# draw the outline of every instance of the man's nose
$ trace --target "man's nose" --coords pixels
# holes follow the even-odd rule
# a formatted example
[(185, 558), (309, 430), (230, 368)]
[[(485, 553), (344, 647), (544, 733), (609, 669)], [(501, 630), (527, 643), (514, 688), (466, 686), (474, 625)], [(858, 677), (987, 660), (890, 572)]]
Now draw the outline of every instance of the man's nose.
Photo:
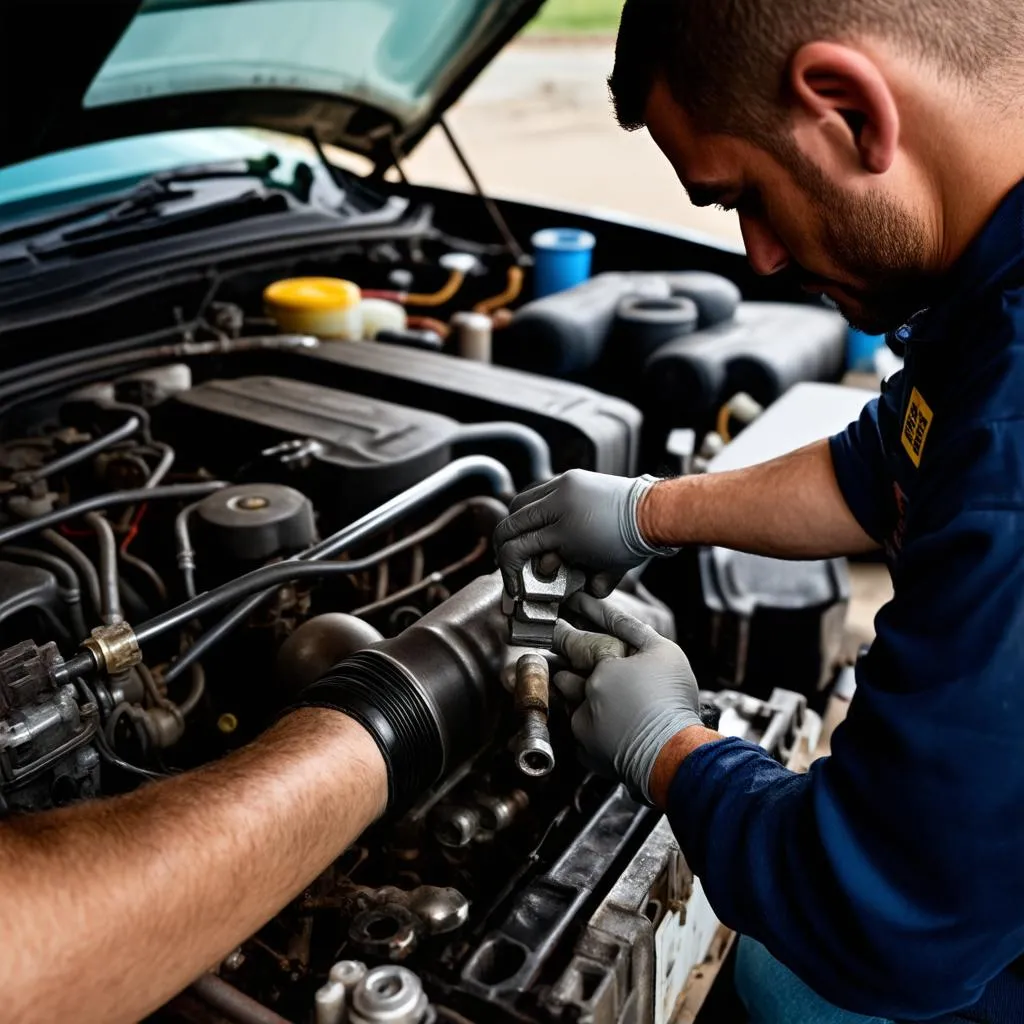
[(765, 221), (759, 218), (740, 215), (740, 225), (749, 262), (756, 273), (763, 276), (772, 275), (784, 269), (790, 263), (790, 256), (788, 251)]

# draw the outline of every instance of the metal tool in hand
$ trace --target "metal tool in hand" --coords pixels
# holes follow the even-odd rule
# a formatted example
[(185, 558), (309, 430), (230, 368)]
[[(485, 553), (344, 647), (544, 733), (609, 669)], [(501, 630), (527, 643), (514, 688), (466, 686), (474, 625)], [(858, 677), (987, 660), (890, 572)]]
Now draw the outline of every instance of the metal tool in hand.
[[(503, 609), (509, 618), (512, 646), (550, 650), (553, 644), (555, 624), (559, 616), (561, 604), (572, 594), (581, 588), (584, 582), (584, 576), (555, 561), (550, 555), (526, 562), (518, 574), (516, 597), (504, 597)], [(545, 572), (548, 561), (553, 571)]]

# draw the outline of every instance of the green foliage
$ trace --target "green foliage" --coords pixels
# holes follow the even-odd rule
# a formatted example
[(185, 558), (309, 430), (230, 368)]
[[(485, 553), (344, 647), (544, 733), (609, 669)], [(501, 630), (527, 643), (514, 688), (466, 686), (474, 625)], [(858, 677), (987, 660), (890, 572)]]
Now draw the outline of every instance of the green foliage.
[(552, 34), (590, 33), (597, 34), (615, 34), (624, 0), (549, 0), (529, 27), (531, 31)]

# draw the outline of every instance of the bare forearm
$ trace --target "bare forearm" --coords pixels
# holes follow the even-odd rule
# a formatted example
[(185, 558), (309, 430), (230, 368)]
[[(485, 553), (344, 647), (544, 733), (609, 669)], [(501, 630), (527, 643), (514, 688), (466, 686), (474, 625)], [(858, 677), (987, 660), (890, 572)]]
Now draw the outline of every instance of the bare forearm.
[(72, 1019), (82, 1022), (136, 1021), (173, 995), (257, 929), (331, 862), (384, 808), (388, 792), (385, 766), (373, 739), (354, 721), (332, 710), (307, 709), (292, 714), (250, 747), (202, 770), (149, 786), (126, 796), (8, 822), (0, 828), (0, 874), (4, 879), (0, 907), (5, 953), (0, 971), (7, 1019), (28, 1022)]
[(827, 441), (821, 441), (773, 461), (736, 471), (686, 477), (657, 484), (646, 495), (637, 512), (642, 535), (654, 545), (678, 546), (695, 544), (718, 546), (780, 558), (809, 559), (867, 552), (878, 546), (860, 527), (845, 502), (837, 482)]

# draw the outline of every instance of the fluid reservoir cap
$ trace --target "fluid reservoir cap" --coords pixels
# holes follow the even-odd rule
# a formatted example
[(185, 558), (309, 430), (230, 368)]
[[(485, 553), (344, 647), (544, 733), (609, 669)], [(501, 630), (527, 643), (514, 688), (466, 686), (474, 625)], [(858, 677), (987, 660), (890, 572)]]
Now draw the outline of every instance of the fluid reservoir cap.
[(269, 313), (271, 308), (295, 311), (323, 311), (347, 309), (359, 304), (362, 292), (353, 282), (342, 279), (323, 277), (302, 277), (279, 280), (269, 285), (264, 292), (264, 301)]
[(313, 335), (322, 339), (354, 341), (362, 340), (363, 324), (360, 289), (355, 283), (341, 279), (310, 277), (279, 280), (268, 286), (264, 292), (265, 311), (277, 324), (282, 331)]
[(284, 485), (255, 483), (227, 487), (208, 496), (197, 507), (196, 513), (203, 540), (221, 555), (241, 561), (258, 561), (280, 554), (298, 551), (311, 545), (316, 538), (312, 503), (300, 492)]

